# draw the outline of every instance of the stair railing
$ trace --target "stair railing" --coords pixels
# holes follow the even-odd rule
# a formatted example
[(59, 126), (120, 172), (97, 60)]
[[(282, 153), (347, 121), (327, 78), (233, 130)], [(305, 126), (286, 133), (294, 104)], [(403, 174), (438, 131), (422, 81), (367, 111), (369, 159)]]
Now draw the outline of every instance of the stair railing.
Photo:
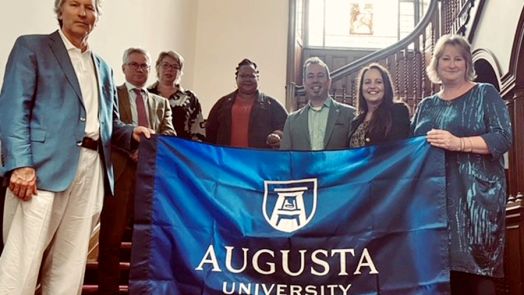
[[(431, 83), (427, 77), (425, 69), (431, 58), (436, 41), (443, 34), (458, 31), (457, 20), (463, 11), (474, 4), (475, 0), (431, 0), (424, 16), (411, 33), (395, 44), (375, 52), (331, 72), (333, 84), (330, 94), (338, 101), (354, 105), (354, 98), (356, 94), (356, 76), (361, 68), (373, 62), (381, 63), (390, 71), (395, 89), (396, 97), (413, 107), (424, 97), (433, 94), (439, 90), (439, 86)], [(305, 90), (303, 86), (298, 86), (294, 83), (289, 83), (286, 90), (287, 100), (291, 99), (297, 109), (307, 103), (305, 96)], [(347, 79), (341, 83), (335, 83), (343, 79)]]

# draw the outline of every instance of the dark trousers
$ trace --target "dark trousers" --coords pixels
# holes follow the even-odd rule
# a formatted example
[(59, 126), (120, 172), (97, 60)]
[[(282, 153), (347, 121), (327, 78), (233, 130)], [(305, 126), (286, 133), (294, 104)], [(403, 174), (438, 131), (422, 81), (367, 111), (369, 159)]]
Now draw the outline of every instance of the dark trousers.
[(120, 248), (124, 231), (127, 226), (131, 221), (134, 215), (135, 183), (136, 165), (133, 163), (128, 163), (128, 165), (115, 184), (115, 196), (109, 196), (105, 198), (103, 208), (101, 214), (101, 223), (99, 239), (99, 254), (98, 273), (99, 295), (119, 294), (120, 270), (119, 264), (120, 260)]
[(461, 272), (451, 271), (451, 295), (495, 295), (495, 288), (493, 280), (491, 277), (477, 275)]

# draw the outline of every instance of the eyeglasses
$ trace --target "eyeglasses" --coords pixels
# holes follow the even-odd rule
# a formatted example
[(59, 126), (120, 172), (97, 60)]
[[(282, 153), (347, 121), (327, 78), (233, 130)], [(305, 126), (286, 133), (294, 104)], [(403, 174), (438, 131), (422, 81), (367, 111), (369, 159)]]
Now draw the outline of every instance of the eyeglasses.
[(257, 76), (259, 75), (253, 74), (239, 74), (238, 77), (243, 80), (254, 80), (259, 77)]
[(132, 70), (136, 71), (136, 70), (140, 69), (144, 71), (149, 71), (150, 69), (150, 65), (146, 64), (139, 64), (135, 62), (130, 62), (132, 63), (127, 63), (127, 67), (128, 65)]
[(173, 64), (173, 65), (166, 62), (163, 62), (159, 65), (161, 66), (163, 70), (171, 70), (176, 71), (180, 70), (179, 66), (177, 64)]

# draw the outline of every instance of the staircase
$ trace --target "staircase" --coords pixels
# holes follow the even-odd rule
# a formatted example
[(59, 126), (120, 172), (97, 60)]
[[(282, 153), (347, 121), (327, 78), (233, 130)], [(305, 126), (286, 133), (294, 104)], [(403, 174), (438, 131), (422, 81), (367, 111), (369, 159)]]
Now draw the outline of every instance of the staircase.
[[(477, 0), (431, 0), (426, 12), (420, 12), (423, 17), (411, 33), (393, 45), (372, 53), (340, 67), (331, 67), (331, 77), (333, 82), (330, 93), (334, 99), (342, 103), (354, 105), (355, 92), (358, 72), (365, 66), (373, 62), (378, 62), (387, 68), (392, 76), (395, 92), (395, 97), (405, 102), (414, 110), (415, 106), (425, 97), (431, 95), (440, 90), (439, 86), (434, 84), (428, 79), (425, 69), (431, 58), (436, 42), (442, 34), (454, 33), (468, 36), (478, 16), (478, 9), (471, 8), (480, 6), (484, 1)], [(304, 87), (296, 85), (301, 82), (302, 73), (298, 72), (293, 76), (298, 77), (295, 81), (288, 81), (286, 89), (286, 104), (293, 110), (299, 109), (307, 103)], [(338, 53), (332, 53), (333, 56), (339, 56)], [(329, 61), (323, 60), (329, 65)], [(298, 66), (297, 71), (302, 67)]]
[[(97, 295), (98, 293), (98, 281), (97, 277), (98, 263), (98, 241), (99, 225), (98, 225), (90, 242), (88, 258), (83, 288), (82, 289), (82, 294)], [(124, 234), (120, 249), (120, 270), (121, 272), (119, 289), (121, 294), (129, 294), (129, 277), (132, 241), (132, 228), (127, 227)]]

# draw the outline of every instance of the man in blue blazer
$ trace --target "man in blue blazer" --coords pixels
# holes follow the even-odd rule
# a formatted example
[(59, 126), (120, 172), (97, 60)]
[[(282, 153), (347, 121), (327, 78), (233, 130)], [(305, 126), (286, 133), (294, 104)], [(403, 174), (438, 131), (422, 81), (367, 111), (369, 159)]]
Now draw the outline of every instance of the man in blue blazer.
[(4, 239), (5, 247), (0, 260), (0, 294), (33, 294), (39, 278), (42, 294), (80, 294), (83, 278), (90, 235), (99, 217), (104, 196), (113, 193), (113, 171), (111, 161), (111, 143), (125, 149), (131, 149), (142, 135), (148, 138), (153, 131), (145, 127), (135, 127), (123, 124), (119, 119), (116, 91), (111, 69), (102, 58), (92, 52), (87, 41), (101, 14), (100, 0), (56, 0), (54, 9), (61, 29), (49, 35), (30, 35), (20, 37), (15, 44), (8, 61), (0, 99), (0, 136), (4, 160), (2, 171), (9, 180), (9, 188), (6, 194), (5, 208)]

